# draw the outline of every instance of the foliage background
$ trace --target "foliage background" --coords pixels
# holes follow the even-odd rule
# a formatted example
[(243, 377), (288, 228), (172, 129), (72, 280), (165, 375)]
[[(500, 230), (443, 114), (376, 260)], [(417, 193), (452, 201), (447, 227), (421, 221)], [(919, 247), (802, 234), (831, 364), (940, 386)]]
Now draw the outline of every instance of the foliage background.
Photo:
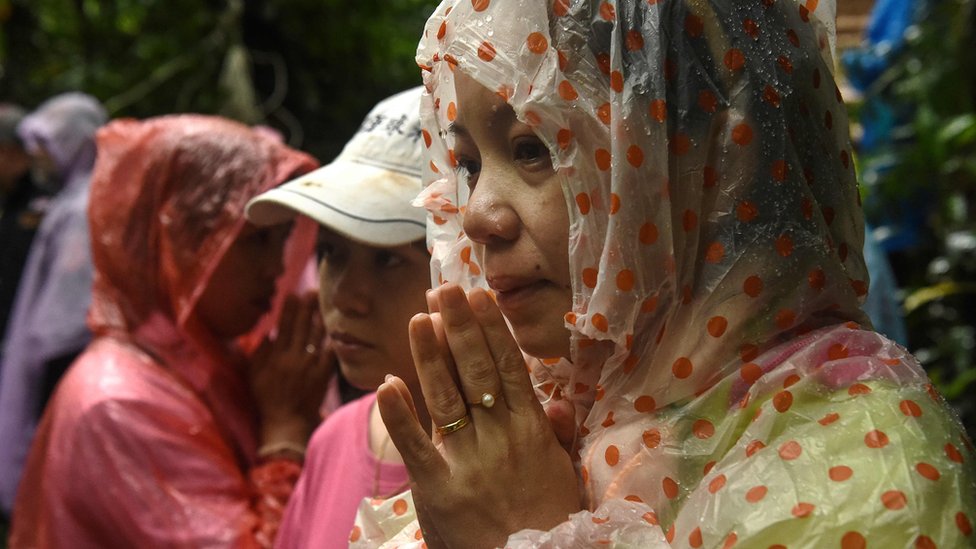
[(69, 90), (84, 90), (105, 102), (111, 116), (143, 117), (174, 112), (218, 113), (249, 123), (262, 123), (280, 130), (291, 145), (303, 148), (326, 162), (336, 155), (371, 106), (384, 97), (421, 82), (413, 56), (425, 21), (438, 2), (434, 0), (37, 0), (0, 0), (0, 99), (34, 107), (50, 95)]
[(881, 52), (890, 63), (855, 106), (853, 119), (869, 120), (882, 129), (869, 149), (861, 153), (859, 166), (866, 215), (889, 254), (900, 287), (904, 289), (903, 299), (910, 349), (926, 368), (930, 377), (961, 415), (970, 435), (976, 433), (976, 223), (972, 217), (976, 202), (976, 0), (916, 0), (915, 24), (906, 31), (904, 45), (894, 50)]

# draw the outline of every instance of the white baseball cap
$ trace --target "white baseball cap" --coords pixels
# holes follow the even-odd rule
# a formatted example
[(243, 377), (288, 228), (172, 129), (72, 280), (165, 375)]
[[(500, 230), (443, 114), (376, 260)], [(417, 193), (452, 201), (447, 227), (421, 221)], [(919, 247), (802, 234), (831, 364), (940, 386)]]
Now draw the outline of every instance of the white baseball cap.
[(348, 238), (371, 246), (388, 247), (403, 245), (425, 237), (426, 210), (410, 204), (422, 189), (421, 175), (423, 150), (419, 113), (422, 87), (416, 87), (383, 100), (371, 110), (356, 133), (333, 162), (255, 197), (246, 206), (246, 217), (254, 224), (264, 226), (282, 223), (302, 214)]

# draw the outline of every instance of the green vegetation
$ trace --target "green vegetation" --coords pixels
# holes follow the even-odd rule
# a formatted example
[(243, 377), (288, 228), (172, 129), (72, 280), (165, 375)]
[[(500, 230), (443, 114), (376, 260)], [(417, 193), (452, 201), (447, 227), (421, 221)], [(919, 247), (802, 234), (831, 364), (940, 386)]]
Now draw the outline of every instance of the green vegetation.
[(218, 113), (249, 123), (262, 123), (280, 130), (290, 142), (325, 160), (332, 159), (372, 105), (383, 97), (421, 82), (413, 56), (424, 23), (437, 3), (433, 0), (241, 0), (0, 0), (0, 99), (19, 102), (30, 108), (54, 93), (81, 89), (103, 100), (112, 116), (143, 117), (174, 112)]
[(976, 109), (976, 0), (932, 0), (926, 4), (919, 24), (909, 30), (907, 44), (866, 95), (865, 99), (881, 100), (890, 110), (886, 114), (895, 122), (890, 133), (893, 139), (861, 158), (866, 214), (876, 225), (891, 223), (912, 228), (916, 242), (891, 256), (900, 284), (906, 289), (905, 308), (911, 348), (941, 391), (960, 412), (970, 433), (976, 433), (976, 228), (973, 212), (976, 200)]

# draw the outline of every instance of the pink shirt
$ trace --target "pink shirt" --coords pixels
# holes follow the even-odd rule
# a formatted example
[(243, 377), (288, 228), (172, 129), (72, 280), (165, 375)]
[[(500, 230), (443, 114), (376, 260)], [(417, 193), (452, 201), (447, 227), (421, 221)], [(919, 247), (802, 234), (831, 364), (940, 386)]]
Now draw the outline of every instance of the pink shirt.
[(408, 476), (405, 466), (398, 463), (380, 462), (370, 449), (368, 436), (370, 412), (375, 401), (375, 394), (371, 393), (339, 408), (317, 429), (311, 438), (303, 472), (289, 503), (276, 542), (276, 548), (326, 547), (347, 547), (358, 506), (363, 498), (378, 496), (382, 497), (407, 490)]

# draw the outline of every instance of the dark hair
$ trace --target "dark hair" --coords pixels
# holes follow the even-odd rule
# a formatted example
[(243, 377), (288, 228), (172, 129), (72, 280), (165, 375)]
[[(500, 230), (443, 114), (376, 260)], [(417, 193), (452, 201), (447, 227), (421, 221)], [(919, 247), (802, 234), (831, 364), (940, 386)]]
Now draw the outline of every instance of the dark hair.
[(22, 145), (22, 142), (17, 133), (17, 128), (21, 121), (27, 114), (26, 110), (17, 105), (10, 103), (0, 103), (0, 145), (15, 144)]

